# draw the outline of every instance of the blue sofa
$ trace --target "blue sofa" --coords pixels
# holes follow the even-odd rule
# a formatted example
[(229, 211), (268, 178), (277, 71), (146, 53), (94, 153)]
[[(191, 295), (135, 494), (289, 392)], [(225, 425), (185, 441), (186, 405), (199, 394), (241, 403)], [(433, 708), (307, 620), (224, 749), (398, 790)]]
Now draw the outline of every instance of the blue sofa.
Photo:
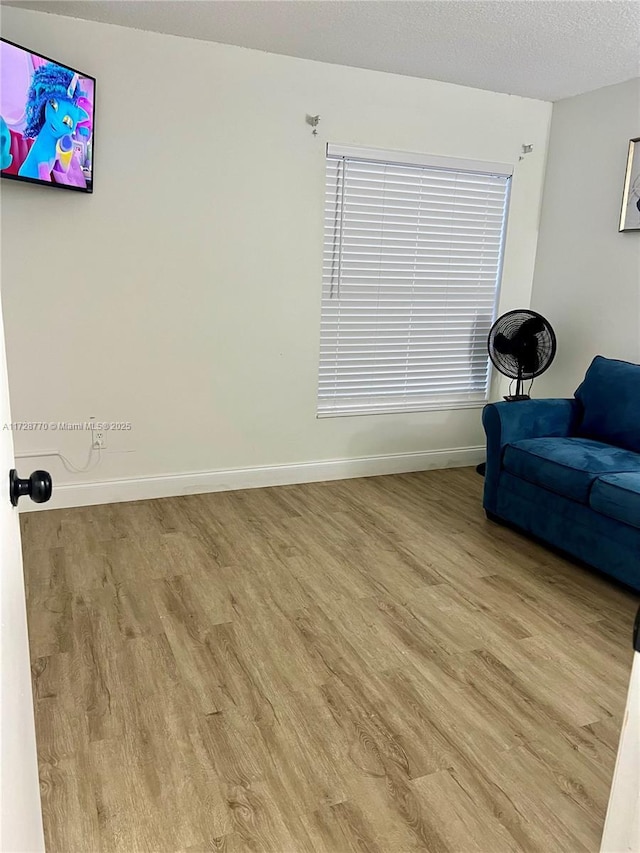
[(483, 423), (488, 440), (483, 504), (489, 519), (505, 522), (535, 536), (640, 591), (640, 365), (596, 356), (573, 399), (544, 399), (488, 404), (483, 411)]

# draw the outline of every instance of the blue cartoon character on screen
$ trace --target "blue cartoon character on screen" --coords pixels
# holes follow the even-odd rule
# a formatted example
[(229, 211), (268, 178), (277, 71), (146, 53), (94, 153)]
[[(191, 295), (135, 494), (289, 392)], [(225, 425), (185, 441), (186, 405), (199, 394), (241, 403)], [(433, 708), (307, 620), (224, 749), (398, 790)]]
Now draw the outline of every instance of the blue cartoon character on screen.
[(50, 62), (37, 68), (33, 74), (27, 100), (25, 137), (35, 139), (18, 173), (22, 177), (51, 181), (54, 168), (57, 174), (70, 172), (74, 167), (74, 134), (89, 136), (90, 115), (84, 107), (88, 103), (79, 85), (79, 76), (70, 70)]
[(11, 140), (9, 129), (4, 119), (0, 115), (0, 170), (8, 169), (11, 165), (13, 161), (13, 157), (10, 150)]

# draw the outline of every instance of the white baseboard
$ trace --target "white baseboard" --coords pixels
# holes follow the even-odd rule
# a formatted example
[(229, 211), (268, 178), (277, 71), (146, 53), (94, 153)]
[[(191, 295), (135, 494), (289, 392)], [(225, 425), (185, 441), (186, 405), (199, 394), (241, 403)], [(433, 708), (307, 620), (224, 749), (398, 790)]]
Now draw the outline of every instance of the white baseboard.
[(303, 463), (199, 472), (59, 485), (54, 487), (52, 498), (47, 504), (39, 505), (23, 500), (20, 504), (20, 511), (36, 511), (202, 493), (314, 482), (475, 465), (484, 459), (485, 448), (481, 446), (461, 448)]

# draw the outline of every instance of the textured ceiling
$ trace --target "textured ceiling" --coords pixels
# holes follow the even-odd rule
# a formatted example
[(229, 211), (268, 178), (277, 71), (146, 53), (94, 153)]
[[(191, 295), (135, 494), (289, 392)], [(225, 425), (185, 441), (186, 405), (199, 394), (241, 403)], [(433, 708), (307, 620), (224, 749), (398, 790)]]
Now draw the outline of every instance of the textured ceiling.
[(315, 60), (410, 75), (547, 100), (556, 100), (640, 76), (640, 0), (496, 0), (487, 3), (474, 0), (391, 0), (383, 3), (378, 0), (304, 0), (118, 0), (7, 0), (4, 4), (164, 33), (231, 44)]

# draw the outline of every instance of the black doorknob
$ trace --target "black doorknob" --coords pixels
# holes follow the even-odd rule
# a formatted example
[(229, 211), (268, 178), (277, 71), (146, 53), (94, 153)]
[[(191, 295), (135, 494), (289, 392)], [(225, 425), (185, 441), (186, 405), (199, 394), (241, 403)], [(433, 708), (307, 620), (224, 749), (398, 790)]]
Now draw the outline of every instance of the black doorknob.
[(19, 498), (24, 495), (28, 495), (35, 503), (42, 503), (46, 502), (50, 499), (52, 492), (52, 479), (48, 472), (41, 470), (34, 471), (28, 479), (20, 479), (16, 469), (11, 469), (9, 476), (10, 480), (9, 490), (11, 505), (17, 506)]

